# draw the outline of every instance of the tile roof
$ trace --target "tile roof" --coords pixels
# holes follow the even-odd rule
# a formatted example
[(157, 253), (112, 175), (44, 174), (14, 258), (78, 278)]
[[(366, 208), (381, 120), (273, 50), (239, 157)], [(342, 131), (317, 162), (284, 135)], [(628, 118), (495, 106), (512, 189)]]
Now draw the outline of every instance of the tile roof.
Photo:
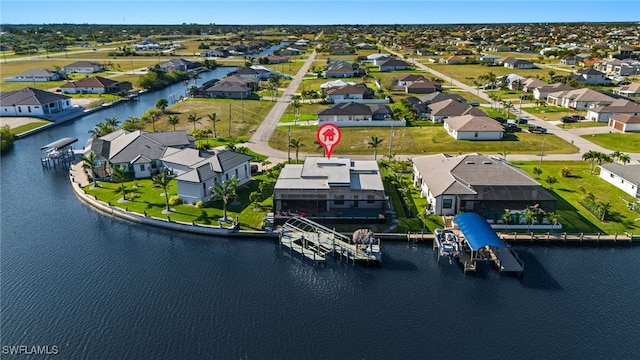
[(462, 116), (451, 117), (444, 120), (451, 128), (459, 132), (504, 132), (504, 129), (499, 122), (486, 116), (464, 115)]
[(345, 102), (336, 104), (327, 109), (318, 112), (318, 115), (372, 115), (372, 111), (367, 105), (351, 102)]
[(61, 100), (70, 99), (68, 96), (57, 94), (42, 90), (27, 87), (23, 89), (4, 93), (0, 93), (0, 102), (3, 106), (20, 105), (41, 105), (50, 103)]

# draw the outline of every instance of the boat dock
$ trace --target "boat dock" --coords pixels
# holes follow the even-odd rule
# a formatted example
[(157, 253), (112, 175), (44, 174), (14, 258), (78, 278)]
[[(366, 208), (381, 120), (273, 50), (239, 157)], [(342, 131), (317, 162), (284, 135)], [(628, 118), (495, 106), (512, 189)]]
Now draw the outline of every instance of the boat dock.
[(329, 255), (333, 255), (342, 260), (363, 263), (381, 263), (380, 240), (373, 237), (373, 233), (365, 229), (357, 230), (351, 238), (308, 219), (301, 217), (293, 217), (284, 224), (280, 232), (279, 244), (313, 262), (325, 262)]

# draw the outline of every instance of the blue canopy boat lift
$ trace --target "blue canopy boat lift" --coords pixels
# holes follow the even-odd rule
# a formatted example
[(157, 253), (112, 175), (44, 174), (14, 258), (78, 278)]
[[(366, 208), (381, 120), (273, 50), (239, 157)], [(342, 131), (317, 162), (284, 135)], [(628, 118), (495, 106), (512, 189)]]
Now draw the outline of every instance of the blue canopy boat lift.
[[(434, 247), (438, 249), (438, 259), (442, 255), (456, 256), (463, 266), (464, 272), (476, 270), (478, 261), (490, 262), (495, 266), (500, 273), (514, 273), (518, 275), (522, 275), (524, 268), (524, 264), (510, 246), (500, 239), (495, 232), (483, 217), (475, 213), (464, 213), (455, 216), (453, 221), (457, 224), (459, 231), (455, 239), (456, 245), (454, 245), (455, 252), (451, 253), (451, 236), (440, 237), (436, 234), (434, 242)], [(441, 231), (442, 234), (448, 235), (451, 231)]]

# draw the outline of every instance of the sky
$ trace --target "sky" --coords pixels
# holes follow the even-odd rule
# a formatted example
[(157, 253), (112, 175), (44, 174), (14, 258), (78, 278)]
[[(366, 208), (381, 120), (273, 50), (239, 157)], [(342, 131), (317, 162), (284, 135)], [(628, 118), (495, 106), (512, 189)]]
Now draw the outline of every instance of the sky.
[(463, 23), (531, 23), (560, 22), (622, 22), (631, 21), (640, 22), (640, 2), (636, 0), (591, 1), (587, 0), (554, 1), (500, 0), (494, 1), (472, 0), (450, 0), (446, 1), (424, 0), (397, 1), (379, 0), (349, 0), (335, 1), (301, 0), (274, 1), (264, 0), (239, 0), (231, 1), (209, 0), (183, 1), (155, 0), (78, 0), (64, 1), (0, 0), (0, 24), (41, 24), (64, 23), (113, 24), (179, 24), (186, 23), (211, 24), (266, 25), (289, 24), (317, 25), (352, 24), (440, 24)]

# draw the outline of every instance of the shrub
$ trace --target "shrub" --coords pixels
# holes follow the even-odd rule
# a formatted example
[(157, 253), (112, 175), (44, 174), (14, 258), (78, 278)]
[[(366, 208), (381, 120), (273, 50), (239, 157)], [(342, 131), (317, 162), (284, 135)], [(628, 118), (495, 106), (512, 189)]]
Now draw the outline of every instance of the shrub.
[(182, 201), (178, 195), (173, 195), (175, 196), (171, 196), (169, 200), (169, 205), (173, 206), (178, 205), (182, 203)]
[(205, 207), (205, 203), (201, 200), (197, 202), (196, 205), (197, 208), (201, 208), (200, 209)]
[(565, 167), (563, 168), (561, 168), (559, 172), (561, 177), (564, 178), (570, 177), (571, 175), (570, 169)]

